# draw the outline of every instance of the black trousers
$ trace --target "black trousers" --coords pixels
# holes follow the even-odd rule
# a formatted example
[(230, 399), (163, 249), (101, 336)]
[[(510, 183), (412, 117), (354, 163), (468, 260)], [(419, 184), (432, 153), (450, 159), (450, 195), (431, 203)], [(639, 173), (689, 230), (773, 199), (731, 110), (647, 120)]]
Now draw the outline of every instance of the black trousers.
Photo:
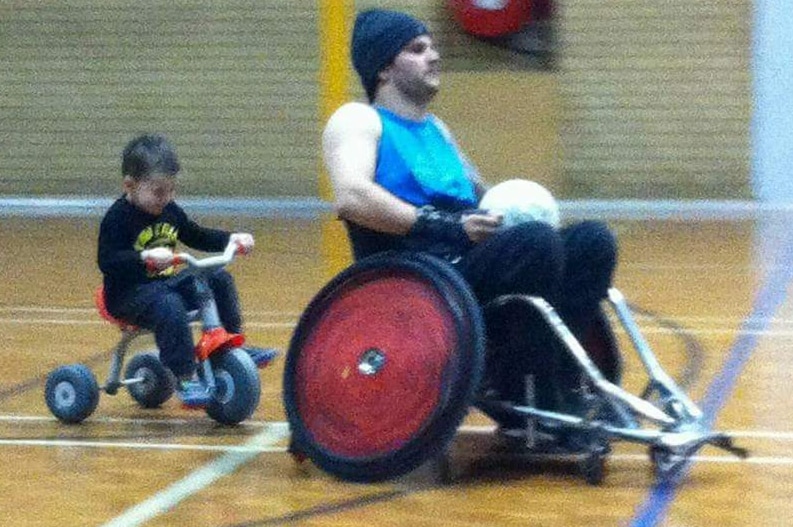
[[(528, 294), (542, 297), (552, 305), (579, 340), (595, 318), (611, 284), (617, 260), (617, 243), (613, 234), (603, 222), (584, 221), (556, 230), (543, 223), (534, 222), (522, 224), (497, 233), (473, 248), (455, 265), (468, 282), (482, 305), (503, 294)], [(504, 399), (520, 404), (525, 404), (525, 375), (534, 375), (538, 406), (553, 410), (564, 403), (564, 394), (574, 388), (578, 378), (578, 368), (550, 327), (532, 306), (512, 303), (499, 310), (486, 312), (488, 347), (488, 378)]]

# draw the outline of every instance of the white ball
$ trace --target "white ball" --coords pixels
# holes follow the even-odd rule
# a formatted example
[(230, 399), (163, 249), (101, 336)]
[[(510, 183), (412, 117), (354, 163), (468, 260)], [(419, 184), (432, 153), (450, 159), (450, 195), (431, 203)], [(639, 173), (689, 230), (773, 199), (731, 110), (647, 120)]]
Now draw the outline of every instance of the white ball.
[(520, 179), (513, 179), (498, 184), (490, 188), (485, 194), (479, 204), (479, 208), (503, 214), (503, 227), (509, 227), (529, 221), (537, 221), (544, 222), (556, 228), (560, 226), (560, 213), (558, 203), (550, 192), (540, 184), (532, 181)]

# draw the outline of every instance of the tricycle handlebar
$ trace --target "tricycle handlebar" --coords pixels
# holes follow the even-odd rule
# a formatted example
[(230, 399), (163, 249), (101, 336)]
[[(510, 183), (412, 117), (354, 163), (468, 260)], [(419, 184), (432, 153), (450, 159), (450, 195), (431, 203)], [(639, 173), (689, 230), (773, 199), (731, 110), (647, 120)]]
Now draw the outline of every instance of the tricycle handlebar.
[(242, 246), (231, 240), (224, 250), (222, 254), (214, 255), (199, 259), (188, 253), (176, 253), (174, 256), (174, 264), (184, 264), (194, 268), (204, 268), (221, 267), (226, 265), (233, 261), (237, 253), (242, 252)]

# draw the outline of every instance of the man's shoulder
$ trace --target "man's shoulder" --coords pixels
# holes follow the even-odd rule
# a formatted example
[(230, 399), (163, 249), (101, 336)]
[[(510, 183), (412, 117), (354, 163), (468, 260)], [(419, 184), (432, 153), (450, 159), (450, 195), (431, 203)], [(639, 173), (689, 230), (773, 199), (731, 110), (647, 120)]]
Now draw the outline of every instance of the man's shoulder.
[(343, 145), (356, 144), (355, 148), (362, 148), (366, 145), (374, 145), (379, 141), (382, 134), (382, 125), (379, 115), (375, 109), (367, 104), (356, 102), (350, 102), (339, 107), (329, 119), (323, 131), (323, 148), (326, 153), (335, 150)]
[(343, 104), (334, 112), (333, 116), (341, 115), (345, 117), (349, 115), (358, 117), (365, 116), (372, 116), (376, 117), (377, 113), (374, 107), (366, 103), (358, 101), (351, 101)]
[(380, 118), (376, 110), (368, 104), (360, 102), (347, 102), (338, 108), (331, 116), (326, 126), (326, 130), (341, 131), (347, 132), (354, 131), (376, 131), (380, 129), (381, 125)]

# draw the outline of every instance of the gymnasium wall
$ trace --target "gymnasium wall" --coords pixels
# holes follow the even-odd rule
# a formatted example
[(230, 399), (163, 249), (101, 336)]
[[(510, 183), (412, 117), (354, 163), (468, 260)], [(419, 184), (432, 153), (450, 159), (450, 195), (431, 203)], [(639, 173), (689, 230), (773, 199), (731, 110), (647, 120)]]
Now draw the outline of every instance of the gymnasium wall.
[(560, 35), (558, 82), (562, 107), (561, 135), (565, 194), (576, 197), (613, 198), (750, 198), (750, 118), (752, 110), (750, 68), (752, 1), (741, 0), (558, 0), (558, 20)]
[[(113, 195), (119, 190), (119, 152), (125, 142), (139, 131), (159, 130), (168, 134), (177, 146), (184, 168), (183, 195), (238, 196), (317, 196), (318, 190), (320, 67), (318, 2), (286, 0), (142, 0), (133, 4), (116, 0), (0, 0), (0, 41), (4, 74), (0, 78), (0, 195)], [(375, 6), (403, 9), (429, 21), (444, 55), (444, 87), (433, 109), (445, 119), (488, 181), (525, 176), (546, 183), (561, 197), (748, 197), (749, 43), (749, 0), (674, 0), (661, 4), (645, 0), (558, 0), (554, 33), (557, 44), (553, 56), (516, 53), (463, 34), (450, 18), (445, 0), (357, 0), (350, 6), (359, 9)], [(363, 97), (354, 74), (350, 96)]]
[(428, 18), (437, 29), (445, 59), (446, 80), (436, 108), (449, 123), (490, 182), (521, 175), (550, 185), (555, 194), (568, 198), (705, 199), (742, 199), (751, 198), (749, 129), (752, 107), (750, 68), (751, 0), (556, 0), (551, 42), (553, 57), (539, 61), (463, 36), (450, 22), (445, 3), (404, 0), (387, 2)]
[(287, 0), (140, 0), (133, 2), (118, 0), (3, 0), (0, 9), (0, 38), (2, 73), (0, 80), (0, 194), (73, 194), (106, 195), (120, 192), (119, 153), (133, 135), (143, 131), (162, 131), (174, 141), (184, 167), (182, 194), (278, 196), (316, 195), (317, 109), (317, 10), (314, 2)]

